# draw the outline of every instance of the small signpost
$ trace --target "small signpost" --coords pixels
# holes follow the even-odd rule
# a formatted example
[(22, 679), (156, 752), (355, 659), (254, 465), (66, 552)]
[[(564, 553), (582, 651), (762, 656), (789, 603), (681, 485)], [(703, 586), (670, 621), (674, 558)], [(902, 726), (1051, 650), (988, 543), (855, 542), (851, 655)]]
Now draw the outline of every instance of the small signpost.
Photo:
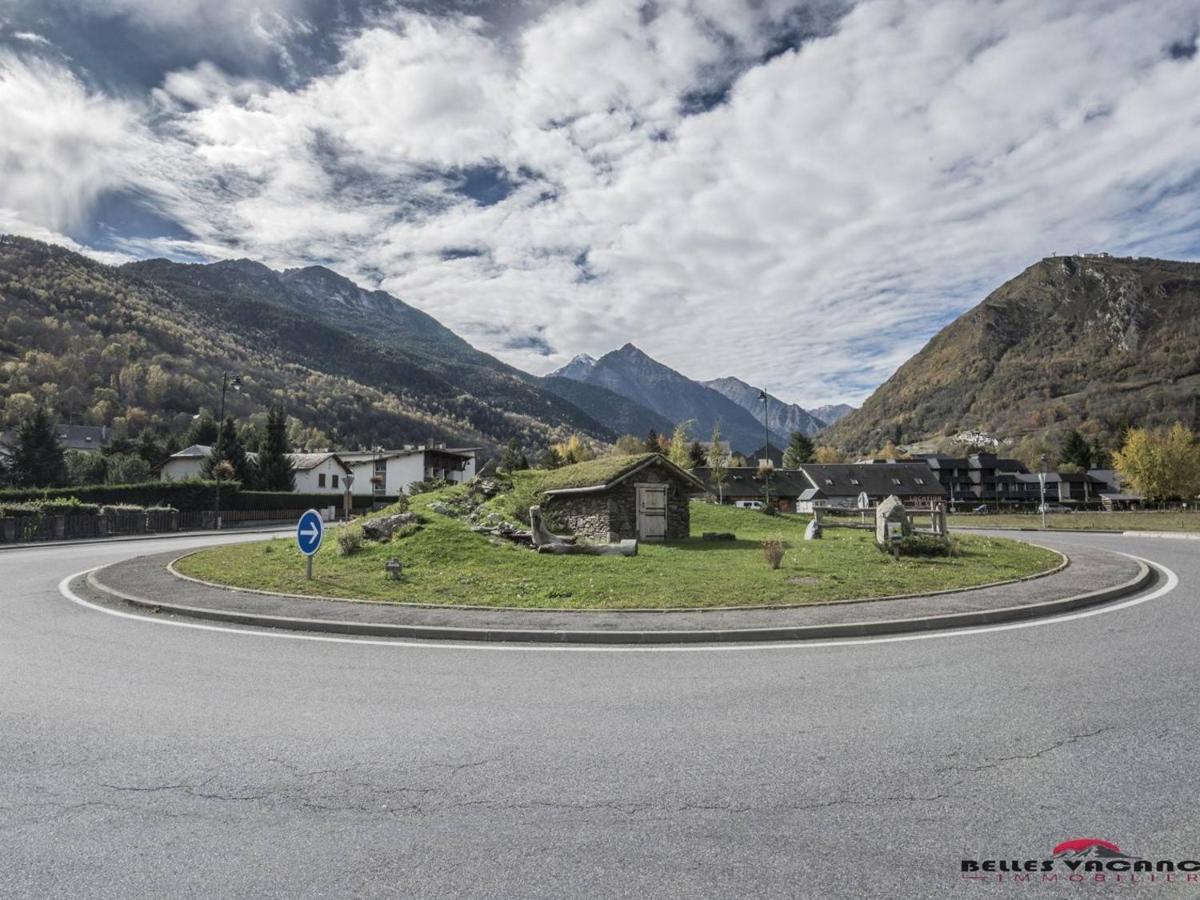
[(323, 540), (324, 526), (321, 514), (317, 510), (311, 509), (302, 514), (297, 524), (296, 533), (296, 540), (299, 551), (306, 556), (307, 568), (307, 579), (312, 580), (313, 563), (312, 559), (319, 549)]

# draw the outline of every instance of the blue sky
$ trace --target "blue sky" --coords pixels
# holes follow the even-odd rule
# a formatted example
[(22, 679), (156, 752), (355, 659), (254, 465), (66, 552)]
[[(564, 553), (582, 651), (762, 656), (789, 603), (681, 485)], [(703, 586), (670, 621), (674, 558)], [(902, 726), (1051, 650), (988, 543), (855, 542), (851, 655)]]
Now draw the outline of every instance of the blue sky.
[(694, 378), (735, 375), (804, 405), (860, 400), (943, 325), (1012, 275), (1050, 253), (1090, 251), (1200, 259), (1200, 2), (1196, 0), (623, 0), (412, 3), (311, 0), (0, 0), (0, 229), (59, 241), (110, 261), (159, 255), (188, 260), (248, 256), (278, 267), (320, 263), (423, 308), (478, 346), (530, 371), (546, 372), (582, 352), (598, 355), (628, 341)]

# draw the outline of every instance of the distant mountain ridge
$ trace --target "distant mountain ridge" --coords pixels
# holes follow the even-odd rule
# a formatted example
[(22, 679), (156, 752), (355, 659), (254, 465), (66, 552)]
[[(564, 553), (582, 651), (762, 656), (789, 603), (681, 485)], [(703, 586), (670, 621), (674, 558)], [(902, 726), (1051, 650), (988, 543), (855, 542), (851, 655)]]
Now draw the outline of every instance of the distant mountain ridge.
[(1088, 438), (1110, 448), (1119, 446), (1124, 430), (1132, 425), (1153, 426), (1180, 420), (1193, 427), (1199, 426), (1196, 397), (1200, 390), (1200, 263), (1087, 255), (1047, 258), (1029, 267), (943, 329), (870, 396), (860, 409), (845, 416), (826, 432), (825, 440), (848, 451), (869, 452), (891, 440), (898, 444), (935, 439), (975, 428), (1010, 442), (1077, 428)]
[[(764, 437), (762, 420), (718, 391), (691, 379), (653, 359), (630, 343), (595, 360), (582, 354), (548, 377), (565, 378), (602, 387), (658, 414), (671, 423), (693, 421), (692, 435), (699, 440), (708, 440), (715, 425), (719, 423), (722, 436), (737, 452), (748, 453), (763, 445)], [(781, 443), (781, 436), (772, 434), (772, 442)]]
[(831, 426), (847, 415), (855, 411), (856, 408), (844, 403), (839, 404), (825, 405), (813, 408), (809, 411), (815, 418), (824, 423), (825, 427)]
[[(816, 436), (827, 424), (796, 404), (785, 402), (767, 393), (768, 417), (768, 426), (776, 441), (785, 447), (792, 433), (799, 432), (811, 437)], [(735, 377), (725, 377), (701, 383), (725, 396), (753, 415), (761, 418), (763, 402), (760, 398), (760, 390)]]

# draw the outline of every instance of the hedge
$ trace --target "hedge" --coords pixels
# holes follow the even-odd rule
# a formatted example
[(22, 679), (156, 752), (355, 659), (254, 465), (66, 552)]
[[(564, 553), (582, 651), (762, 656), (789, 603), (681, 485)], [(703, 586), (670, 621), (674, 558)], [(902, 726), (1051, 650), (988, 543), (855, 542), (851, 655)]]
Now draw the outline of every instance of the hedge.
[[(183, 512), (211, 511), (214, 507), (216, 483), (211, 481), (185, 481), (171, 482), (156, 481), (138, 484), (85, 486), (38, 489), (0, 489), (0, 505), (49, 500), (75, 501), (106, 506), (131, 505), (146, 507), (170, 507)], [(298, 510), (334, 506), (342, 508), (343, 495), (281, 492), (243, 491), (239, 482), (221, 482), (221, 507), (225, 510)], [(356, 496), (352, 500), (356, 509), (370, 508), (375, 502), (389, 504), (397, 501), (395, 496), (384, 497)]]

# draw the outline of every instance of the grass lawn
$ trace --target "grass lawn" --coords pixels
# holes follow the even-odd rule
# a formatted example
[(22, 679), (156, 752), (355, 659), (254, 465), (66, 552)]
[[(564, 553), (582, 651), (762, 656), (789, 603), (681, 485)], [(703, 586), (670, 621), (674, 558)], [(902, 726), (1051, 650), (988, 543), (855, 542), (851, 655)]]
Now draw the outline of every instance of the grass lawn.
[[(870, 532), (831, 528), (821, 541), (803, 542), (807, 516), (764, 516), (761, 512), (693, 503), (691, 539), (666, 545), (642, 544), (633, 558), (543, 555), (473, 533), (464, 522), (432, 512), (428, 505), (461, 487), (413, 497), (412, 508), (430, 521), (415, 534), (383, 544), (364, 543), (361, 551), (347, 558), (337, 554), (336, 529), (331, 528), (314, 563), (314, 580), (305, 581), (303, 561), (291, 537), (208, 549), (185, 559), (178, 566), (183, 573), (201, 579), (257, 589), (415, 603), (492, 606), (583, 608), (653, 608), (804, 603), (941, 590), (1007, 579), (1050, 569), (1060, 561), (1056, 554), (1015, 541), (962, 535), (960, 557), (894, 560), (875, 549)], [(788, 547), (780, 570), (769, 569), (759, 541), (770, 536), (782, 536)], [(384, 562), (394, 555), (404, 562), (404, 578), (399, 583), (385, 579)], [(702, 542), (697, 536), (703, 531), (733, 531), (739, 538), (733, 542)]]
[[(1094, 529), (1160, 531), (1200, 531), (1200, 510), (1175, 511), (1133, 511), (1050, 513), (1046, 515), (1048, 528), (1075, 529)], [(950, 518), (951, 529), (957, 526), (1041, 528), (1041, 518), (1039, 514), (1008, 513), (984, 515), (955, 515)]]

